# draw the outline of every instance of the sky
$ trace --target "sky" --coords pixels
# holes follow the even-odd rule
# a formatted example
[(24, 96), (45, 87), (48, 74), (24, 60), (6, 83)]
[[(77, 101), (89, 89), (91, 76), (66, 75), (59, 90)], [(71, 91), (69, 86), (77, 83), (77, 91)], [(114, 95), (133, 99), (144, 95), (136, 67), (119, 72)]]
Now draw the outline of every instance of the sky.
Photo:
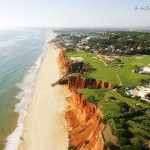
[[(148, 6), (150, 9), (150, 0), (0, 0), (0, 27), (133, 27), (150, 26), (150, 10), (141, 10), (140, 7)], [(138, 9), (134, 8), (138, 5)]]

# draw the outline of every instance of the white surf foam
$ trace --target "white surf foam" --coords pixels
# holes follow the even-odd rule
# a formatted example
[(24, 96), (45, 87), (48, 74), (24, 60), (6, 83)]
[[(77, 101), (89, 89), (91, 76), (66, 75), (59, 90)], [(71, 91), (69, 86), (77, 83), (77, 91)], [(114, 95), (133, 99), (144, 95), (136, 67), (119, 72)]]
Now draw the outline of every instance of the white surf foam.
[(53, 34), (52, 32), (50, 38), (47, 39), (45, 43), (44, 49), (42, 54), (37, 60), (34, 65), (28, 71), (23, 80), (20, 84), (17, 84), (17, 85), (21, 90), (21, 92), (16, 96), (20, 101), (16, 106), (14, 111), (19, 113), (19, 116), (16, 129), (14, 130), (12, 134), (10, 134), (7, 138), (6, 147), (5, 145), (5, 150), (17, 150), (19, 145), (20, 144), (23, 131), (23, 123), (24, 119), (28, 112), (28, 106), (31, 100), (31, 97), (34, 89), (36, 78), (37, 73), (39, 69), (43, 56), (44, 57), (47, 46), (46, 46), (48, 41), (53, 39), (52, 33)]
[(18, 148), (19, 143), (20, 143), (23, 130), (23, 123), (24, 119), (27, 114), (28, 110), (28, 106), (31, 100), (32, 93), (35, 85), (36, 75), (40, 66), (41, 62), (42, 59), (45, 53), (45, 50), (43, 53), (38, 59), (35, 63), (35, 65), (31, 67), (25, 76), (23, 80), (20, 84), (17, 84), (17, 85), (21, 90), (21, 92), (15, 97), (17, 98), (21, 101), (16, 105), (15, 112), (17, 112), (19, 113), (18, 124), (17, 122), (17, 127), (12, 134), (7, 137), (7, 141), (6, 145), (5, 150), (17, 150)]
[(16, 44), (16, 42), (28, 39), (28, 37), (26, 36), (22, 37), (24, 36), (14, 39), (1, 42), (0, 43), (0, 48), (3, 48), (7, 46), (11, 46)]

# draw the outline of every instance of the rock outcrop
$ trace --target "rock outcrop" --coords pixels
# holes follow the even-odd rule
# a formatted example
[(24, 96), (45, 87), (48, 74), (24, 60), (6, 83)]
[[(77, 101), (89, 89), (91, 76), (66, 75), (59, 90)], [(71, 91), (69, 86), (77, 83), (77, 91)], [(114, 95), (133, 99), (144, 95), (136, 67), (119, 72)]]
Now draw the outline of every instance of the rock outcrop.
[[(81, 88), (94, 88), (98, 89), (107, 88), (111, 88), (111, 84), (99, 80), (93, 79), (87, 79), (82, 77), (78, 74), (69, 74), (69, 69), (73, 67), (69, 66), (71, 65), (65, 56), (65, 51), (62, 49), (60, 52), (59, 58), (60, 62), (60, 68), (64, 75), (64, 77), (54, 84), (64, 84), (68, 85), (68, 88), (71, 93), (71, 97), (68, 98), (68, 107), (65, 114), (65, 117), (68, 124), (69, 144), (70, 149), (81, 150), (103, 150), (104, 148), (104, 142), (101, 133), (102, 130), (104, 125), (100, 122), (101, 117), (99, 108), (89, 101), (85, 100), (83, 94), (76, 93), (76, 89)], [(75, 72), (78, 73), (80, 72)]]
[(66, 75), (68, 72), (69, 66), (69, 62), (65, 56), (65, 50), (62, 48), (60, 48), (59, 56), (58, 60), (59, 58), (59, 63), (60, 69), (63, 75)]
[(69, 125), (69, 146), (77, 149), (78, 150), (103, 150), (104, 148), (104, 143), (100, 133), (103, 128), (103, 124), (100, 123), (100, 118), (101, 118), (99, 109), (93, 104), (91, 102), (87, 101), (84, 100), (84, 96), (83, 95), (76, 92), (77, 91), (72, 91), (72, 95), (71, 96), (68, 100), (68, 108), (65, 115), (67, 122)]
[(75, 74), (75, 75), (73, 74), (71, 75), (67, 75), (63, 77), (55, 83), (51, 84), (54, 86), (57, 84), (58, 84), (62, 85), (67, 84), (70, 90), (75, 90), (81, 88), (87, 88), (102, 89), (110, 89), (112, 85), (110, 83), (101, 81), (101, 80), (92, 79), (88, 78), (85, 78), (79, 75)]
[(82, 62), (74, 61), (69, 61), (70, 66), (69, 64), (68, 74), (74, 73), (78, 73), (83, 74), (89, 72), (97, 70), (93, 68), (90, 64)]
[(111, 88), (111, 84), (107, 82), (105, 82), (98, 80), (94, 79), (84, 78), (80, 76), (71, 76), (70, 78), (69, 76), (68, 82), (68, 86), (70, 90), (72, 90), (82, 88), (88, 88), (103, 89), (109, 89)]
[(82, 74), (92, 71), (94, 71), (97, 70), (90, 65), (91, 64), (85, 63), (83, 61), (79, 61), (75, 60), (74, 61), (72, 60), (68, 60), (65, 56), (65, 50), (61, 48), (59, 56), (59, 60), (61, 61), (60, 64), (60, 68), (64, 75), (68, 74), (72, 74), (77, 73)]

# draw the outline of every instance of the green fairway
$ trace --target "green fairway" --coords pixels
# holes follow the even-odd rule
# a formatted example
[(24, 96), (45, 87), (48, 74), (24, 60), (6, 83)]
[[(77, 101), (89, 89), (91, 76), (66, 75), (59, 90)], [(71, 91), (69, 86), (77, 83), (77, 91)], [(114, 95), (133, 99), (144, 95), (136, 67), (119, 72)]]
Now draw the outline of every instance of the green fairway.
[(142, 59), (138, 59), (137, 60), (138, 56), (131, 56), (127, 58), (124, 56), (122, 56), (120, 57), (121, 61), (122, 62), (124, 67), (120, 67), (120, 70), (119, 68), (118, 73), (122, 81), (124, 87), (128, 87), (136, 85), (140, 85), (141, 83), (140, 79), (150, 79), (150, 76), (145, 74), (142, 74), (134, 73), (134, 70), (136, 65), (142, 67), (149, 64), (150, 62), (150, 57), (148, 56), (144, 56), (140, 58)]
[[(139, 104), (139, 100), (133, 99), (134, 98), (129, 98), (121, 96), (121, 94), (116, 91), (114, 92), (113, 92), (109, 95), (114, 97), (118, 100), (126, 103), (129, 105), (135, 106), (138, 102)], [(141, 106), (144, 108), (148, 108), (148, 103), (146, 102), (142, 103), (141, 102)]]
[[(146, 114), (145, 111), (150, 108), (150, 103), (142, 101), (133, 98), (123, 97), (119, 92), (105, 89), (98, 90), (100, 89), (78, 89), (78, 93), (82, 93), (85, 95), (85, 99), (89, 99), (95, 104), (100, 107), (100, 108), (103, 113), (103, 119), (109, 122), (113, 128), (114, 133), (113, 134), (118, 137), (118, 139), (120, 146), (128, 146), (131, 150), (136, 144), (132, 142), (138, 139), (138, 145), (140, 142), (144, 143), (148, 141), (150, 137), (149, 119), (149, 115)], [(96, 71), (84, 74), (85, 77), (89, 77), (97, 79), (108, 82), (114, 84), (119, 84), (119, 80), (117, 76), (118, 75), (121, 81), (124, 88), (132, 86), (141, 85), (141, 79), (150, 79), (150, 75), (134, 73), (135, 66), (142, 67), (149, 64), (150, 60), (149, 56), (120, 56), (119, 58), (121, 61), (121, 66), (109, 67), (111, 66), (105, 66), (103, 62), (96, 58), (91, 58), (96, 56), (93, 54), (88, 53), (84, 53), (70, 52), (72, 53), (67, 53), (67, 57), (83, 57), (85, 63), (90, 63), (96, 70)], [(126, 111), (124, 106), (128, 106), (127, 107)]]
[(115, 69), (118, 67), (109, 67), (105, 66), (103, 62), (96, 58), (91, 58), (95, 56), (94, 54), (85, 53), (81, 53), (71, 52), (72, 53), (67, 53), (67, 57), (69, 58), (70, 57), (83, 57), (84, 61), (91, 64), (93, 67), (97, 69), (96, 71), (89, 73), (85, 74), (85, 77), (89, 77), (93, 78), (107, 82), (112, 83), (118, 83), (118, 80), (115, 73)]
[(89, 89), (85, 88), (87, 89), (78, 89), (79, 94), (80, 93), (83, 93), (85, 97), (85, 99), (89, 99), (92, 98), (93, 102), (95, 102), (97, 104), (104, 98), (105, 94), (105, 93), (109, 91), (108, 89)]
[[(118, 73), (123, 85), (124, 88), (132, 86), (139, 85), (141, 84), (141, 79), (150, 79), (150, 77), (149, 75), (134, 73), (135, 66), (141, 66), (141, 67), (149, 64), (150, 62), (150, 57), (148, 56), (144, 56), (139, 58), (141, 59), (138, 59), (139, 56), (132, 56), (128, 57), (124, 56), (120, 56), (122, 67), (119, 68)], [(114, 84), (119, 84), (119, 81), (116, 75), (116, 68), (117, 70), (118, 66), (113, 67), (107, 66), (105, 66), (103, 62), (96, 58), (91, 58), (95, 56), (94, 54), (87, 53), (83, 53), (71, 52), (69, 53), (67, 53), (67, 57), (83, 57), (84, 61), (91, 64), (93, 67), (97, 69), (96, 71), (85, 74), (85, 77), (89, 77), (97, 79)]]

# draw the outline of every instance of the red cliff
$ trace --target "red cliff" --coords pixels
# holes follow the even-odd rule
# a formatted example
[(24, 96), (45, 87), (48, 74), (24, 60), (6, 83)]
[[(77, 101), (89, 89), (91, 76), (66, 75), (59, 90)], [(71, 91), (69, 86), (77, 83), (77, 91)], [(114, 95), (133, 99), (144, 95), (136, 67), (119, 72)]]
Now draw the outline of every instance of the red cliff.
[[(92, 103), (86, 100), (85, 102), (83, 94), (76, 93), (76, 89), (81, 88), (94, 88), (98, 89), (105, 88), (111, 88), (111, 84), (99, 80), (91, 79), (87, 79), (80, 76), (76, 76), (72, 75), (74, 76), (70, 76), (66, 79), (66, 83), (61, 80), (62, 83), (68, 84), (68, 87), (71, 93), (71, 97), (69, 98), (68, 99), (68, 107), (65, 114), (65, 117), (68, 124), (69, 143), (69, 147), (75, 148), (78, 150), (103, 150), (104, 148), (104, 142), (102, 138), (101, 133), (102, 130), (104, 125), (100, 123), (101, 115), (99, 108), (97, 107)], [(68, 70), (70, 66), (69, 62), (65, 56), (65, 52), (62, 48), (59, 55), (60, 65), (61, 70), (65, 76), (68, 74)]]
[(59, 53), (59, 57), (58, 60), (59, 58), (59, 63), (62, 74), (65, 75), (67, 74), (69, 66), (69, 62), (65, 56), (65, 50), (62, 48), (61, 48)]
[(103, 128), (103, 124), (100, 123), (100, 118), (101, 118), (99, 109), (93, 104), (91, 102), (85, 101), (83, 95), (76, 92), (77, 91), (72, 91), (72, 95), (71, 96), (68, 100), (68, 108), (65, 116), (70, 128), (69, 131), (69, 146), (72, 147), (72, 146), (76, 148), (78, 150), (103, 150), (104, 148), (104, 143), (100, 133)]
[(83, 88), (91, 88), (100, 89), (104, 89), (108, 88), (109, 89), (111, 88), (111, 84), (107, 82), (99, 81), (101, 80), (91, 79), (87, 79), (80, 76), (71, 76), (70, 78), (69, 76), (68, 82), (68, 86), (70, 90), (74, 89)]

